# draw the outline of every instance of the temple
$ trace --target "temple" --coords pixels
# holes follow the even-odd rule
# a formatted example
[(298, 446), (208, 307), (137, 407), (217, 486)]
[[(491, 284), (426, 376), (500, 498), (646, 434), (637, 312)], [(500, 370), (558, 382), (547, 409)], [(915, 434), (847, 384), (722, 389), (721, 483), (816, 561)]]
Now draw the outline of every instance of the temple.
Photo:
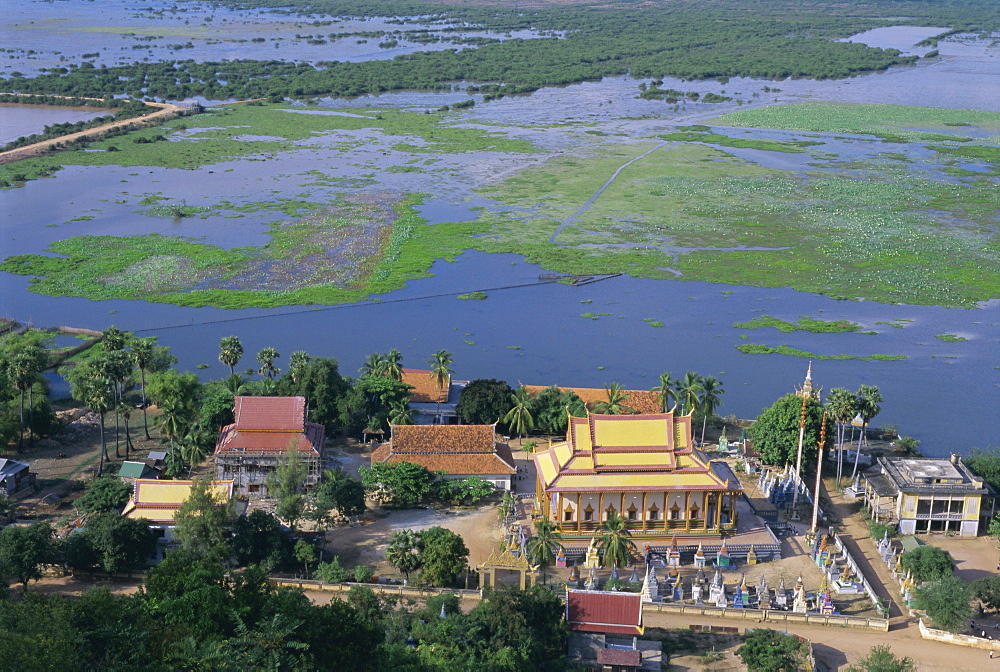
[(542, 515), (556, 526), (565, 539), (589, 538), (613, 512), (629, 521), (633, 538), (660, 539), (671, 536), (721, 539), (722, 533), (735, 531), (737, 522), (737, 501), (742, 489), (736, 476), (724, 462), (710, 462), (706, 455), (693, 447), (691, 417), (662, 413), (629, 416), (592, 414), (584, 418), (570, 418), (566, 440), (534, 454), (537, 478), (536, 499)]

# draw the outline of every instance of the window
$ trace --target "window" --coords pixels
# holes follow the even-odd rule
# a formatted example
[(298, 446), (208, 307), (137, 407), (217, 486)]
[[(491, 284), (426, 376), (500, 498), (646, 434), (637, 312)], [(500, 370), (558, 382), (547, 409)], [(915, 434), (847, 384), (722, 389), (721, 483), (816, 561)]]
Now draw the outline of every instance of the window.
[(681, 517), (680, 514), (681, 513), (680, 508), (676, 503), (670, 510), (671, 514), (671, 520), (680, 520)]
[(584, 522), (593, 522), (593, 510), (589, 503), (587, 507), (584, 511)]
[(659, 512), (655, 504), (649, 509), (648, 516), (648, 520), (655, 521), (659, 519)]
[(627, 512), (628, 520), (633, 521), (637, 520), (637, 510), (633, 503), (629, 508)]

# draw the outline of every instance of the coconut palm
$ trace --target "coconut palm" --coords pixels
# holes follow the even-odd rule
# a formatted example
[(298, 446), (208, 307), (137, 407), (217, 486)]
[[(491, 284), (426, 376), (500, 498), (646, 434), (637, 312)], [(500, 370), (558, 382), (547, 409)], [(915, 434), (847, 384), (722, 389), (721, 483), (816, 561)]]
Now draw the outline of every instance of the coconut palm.
[(697, 373), (688, 370), (682, 379), (677, 380), (675, 389), (677, 394), (677, 397), (682, 406), (682, 415), (690, 415), (698, 407), (699, 395), (701, 388), (700, 384), (701, 378)]
[(168, 439), (173, 452), (174, 442), (185, 434), (187, 428), (188, 420), (186, 411), (179, 404), (169, 404), (161, 407), (161, 414), (159, 417), (159, 423), (162, 436)]
[(659, 385), (651, 389), (651, 393), (655, 395), (662, 412), (668, 412), (673, 405), (679, 401), (675, 387), (678, 382), (671, 378), (670, 373), (665, 371), (659, 375)]
[(244, 349), (240, 339), (236, 336), (228, 336), (220, 339), (219, 346), (220, 348), (219, 361), (230, 368), (231, 375), (235, 374), (235, 369), (244, 354)]
[(233, 374), (224, 381), (223, 380), (223, 385), (227, 392), (231, 394), (234, 398), (241, 395), (245, 390), (246, 379), (240, 374)]
[(297, 377), (305, 367), (311, 360), (311, 358), (306, 351), (300, 351), (302, 350), (292, 352), (289, 359), (289, 368), (288, 370), (293, 382), (298, 382)]
[(383, 373), (392, 380), (398, 381), (402, 381), (403, 376), (402, 359), (402, 354), (398, 349), (392, 348), (384, 358)]
[(366, 359), (359, 371), (362, 377), (375, 377), (384, 375), (386, 363), (383, 355), (379, 353), (372, 353)]
[(861, 385), (857, 393), (859, 409), (858, 409), (862, 419), (862, 430), (851, 478), (852, 482), (855, 477), (857, 472), (860, 455), (862, 438), (867, 442), (866, 434), (868, 423), (877, 416), (880, 412), (883, 399), (877, 386), (869, 385)]
[(603, 554), (605, 565), (611, 564), (619, 566), (627, 566), (638, 549), (632, 541), (627, 519), (612, 511), (608, 515), (607, 520), (601, 525), (598, 540), (599, 548)]
[(858, 399), (856, 395), (845, 388), (838, 387), (830, 390), (827, 396), (826, 405), (826, 411), (836, 424), (837, 430), (837, 440), (838, 460), (836, 478), (839, 487), (842, 475), (843, 453), (846, 428), (858, 411)]
[(389, 425), (410, 425), (414, 424), (412, 414), (412, 410), (407, 402), (402, 400), (397, 400), (390, 403), (388, 418)]
[(274, 365), (274, 360), (281, 356), (276, 349), (272, 347), (265, 347), (257, 353), (257, 362), (261, 365), (258, 371), (260, 375), (266, 377), (270, 382), (276, 375), (280, 374), (280, 369)]
[[(429, 375), (439, 390), (444, 391), (446, 398), (448, 393), (448, 389), (453, 371), (450, 367), (453, 361), (453, 354), (442, 349), (433, 354), (427, 361), (431, 366)], [(440, 420), (440, 409), (441, 397), (440, 393), (437, 397), (438, 420)]]
[(613, 382), (604, 386), (606, 396), (608, 400), (597, 402), (593, 409), (598, 413), (616, 415), (634, 413), (635, 409), (625, 404), (629, 398), (629, 394), (623, 390), (620, 384), (616, 382)]
[(703, 416), (703, 426), (701, 436), (701, 445), (705, 446), (705, 435), (707, 424), (707, 419), (714, 414), (716, 409), (721, 403), (721, 397), (724, 393), (723, 384), (713, 376), (709, 376), (701, 379), (700, 384), (700, 389), (699, 408)]
[(146, 390), (146, 380), (145, 373), (153, 364), (154, 355), (152, 343), (146, 340), (135, 340), (131, 345), (130, 355), (134, 366), (139, 369), (140, 373), (141, 391), (144, 435), (147, 440), (151, 439), (148, 429)]
[(528, 390), (523, 386), (521, 386), (511, 394), (512, 407), (503, 418), (503, 422), (514, 431), (518, 433), (519, 438), (523, 438), (524, 434), (530, 432), (534, 427), (534, 420), (529, 407), (530, 397)]
[(551, 521), (544, 519), (534, 521), (535, 534), (526, 541), (526, 549), (529, 556), (534, 563), (544, 566), (548, 566), (554, 563), (557, 552), (564, 547), (561, 545), (562, 537)]
[(409, 573), (421, 567), (420, 551), (422, 546), (419, 535), (413, 530), (405, 529), (393, 532), (386, 553), (386, 560), (394, 567), (403, 573), (408, 583)]

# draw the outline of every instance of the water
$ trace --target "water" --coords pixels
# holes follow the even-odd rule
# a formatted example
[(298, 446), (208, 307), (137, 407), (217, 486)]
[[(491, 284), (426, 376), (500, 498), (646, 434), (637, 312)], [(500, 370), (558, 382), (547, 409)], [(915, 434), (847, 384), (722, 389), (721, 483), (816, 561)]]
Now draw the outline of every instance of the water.
[(42, 132), (46, 126), (58, 123), (75, 123), (109, 115), (109, 111), (83, 107), (16, 106), (5, 104), (0, 104), (0, 145), (4, 145), (21, 137)]
[[(422, 367), (431, 353), (443, 348), (455, 353), (455, 373), (459, 378), (497, 377), (512, 383), (598, 387), (615, 380), (627, 388), (650, 389), (665, 369), (676, 377), (689, 370), (721, 378), (726, 388), (720, 413), (751, 417), (802, 382), (807, 361), (778, 355), (742, 355), (735, 346), (746, 343), (790, 346), (824, 355), (904, 354), (905, 361), (814, 361), (814, 381), (825, 389), (877, 384), (886, 400), (874, 426), (891, 423), (924, 442), (921, 449), (933, 456), (997, 443), (1000, 388), (1000, 300), (973, 311), (844, 301), (787, 290), (620, 278), (580, 287), (538, 282), (543, 269), (516, 256), (466, 252), (451, 263), (439, 260), (428, 277), (375, 300), (350, 305), (236, 310), (180, 307), (154, 303), (45, 297), (28, 292), (29, 278), (0, 273), (0, 315), (44, 325), (64, 324), (101, 329), (112, 323), (171, 345), (184, 370), (207, 364), (204, 377), (221, 377), (229, 371), (216, 361), (218, 339), (234, 333), (242, 338), (247, 354), (242, 367), (254, 366), (253, 353), (268, 345), (279, 349), (282, 369), (294, 349), (340, 359), (344, 373), (353, 375), (368, 353), (399, 348), (407, 366)], [(391, 147), (401, 139), (363, 130), (365, 144), (344, 153), (333, 135), (304, 140), (300, 151), (279, 153), (265, 162), (241, 159), (190, 170), (66, 167), (56, 177), (0, 193), (0, 233), (3, 255), (41, 252), (49, 243), (76, 235), (140, 235), (154, 232), (192, 237), (227, 248), (266, 243), (267, 223), (287, 218), (274, 212), (175, 220), (144, 217), (141, 200), (154, 193), (195, 206), (301, 197), (316, 201), (359, 190), (431, 193), (419, 212), (432, 223), (473, 220), (481, 209), (503, 208), (473, 191), (545, 157), (484, 152), (422, 156), (439, 160), (422, 173), (386, 172), (401, 160)], [(662, 102), (638, 100), (638, 81), (622, 76), (507, 98), (450, 115), (455, 122), (500, 128), (551, 153), (648, 136), (740, 108), (736, 101), (719, 105), (685, 102), (676, 110)], [(939, 44), (942, 59), (848, 80), (770, 82), (738, 78), (725, 83), (665, 81), (663, 87), (726, 94), (752, 106), (812, 100), (895, 103), (1000, 110), (1000, 78), (995, 77), (997, 47), (971, 36)], [(60, 26), (103, 28), (144, 23), (162, 30), (202, 25), (211, 13), (213, 29), (281, 37), (307, 32), (347, 30), (339, 25), (317, 28), (281, 15), (213, 9), (135, 18), (122, 0), (28, 4), (6, 46), (23, 50), (0, 67), (27, 73), (96, 50), (106, 64), (147, 56), (116, 33), (65, 31)], [(857, 321), (878, 335), (782, 333), (769, 329), (744, 332), (731, 326), (764, 314), (795, 322), (800, 316)], [(381, 107), (433, 108), (467, 99), (468, 93), (401, 93), (327, 102), (332, 107), (351, 107), (361, 116)], [(373, 44), (312, 46), (284, 38), (275, 56), (307, 60), (364, 57), (360, 50), (378, 51)], [(251, 45), (198, 34), (194, 48), (169, 53), (179, 58), (209, 59), (255, 55)], [(729, 153), (768, 167), (804, 172), (821, 159), (807, 155), (728, 149)], [(854, 37), (898, 49), (939, 31), (903, 27)], [(886, 148), (837, 136), (821, 149), (845, 158), (867, 158)], [(375, 175), (358, 189), (309, 181), (302, 174), (313, 169), (336, 179)], [(755, 130), (744, 137), (787, 140), (795, 134)], [(455, 294), (487, 290), (486, 301), (458, 301)], [(947, 344), (933, 337), (944, 332), (963, 335), (968, 341)], [(889, 147), (922, 158), (917, 144)], [(155, 59), (166, 42), (187, 40), (186, 35), (159, 39)], [(610, 313), (594, 321), (581, 313)], [(874, 324), (898, 320), (902, 328)], [(62, 53), (44, 50), (57, 42)]]

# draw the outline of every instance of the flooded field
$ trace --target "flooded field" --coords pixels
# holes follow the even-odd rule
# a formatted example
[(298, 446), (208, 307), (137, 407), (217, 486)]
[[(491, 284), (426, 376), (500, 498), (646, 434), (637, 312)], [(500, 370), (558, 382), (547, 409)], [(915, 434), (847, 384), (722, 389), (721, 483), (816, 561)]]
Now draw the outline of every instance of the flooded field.
[[(275, 123), (206, 116), (171, 122), (165, 142), (137, 145), (122, 137), (72, 155), (55, 175), (0, 192), (3, 256), (30, 255), (42, 268), (58, 243), (86, 249), (88, 237), (169, 237), (226, 251), (267, 245), (280, 222), (312, 221), (340, 198), (421, 195), (414, 211), (429, 223), (409, 279), (352, 304), (230, 309), (182, 306), (195, 286), (222, 292), (238, 288), (219, 276), (192, 277), (203, 285), (159, 285), (156, 303), (82, 293), (80, 277), (61, 276), (62, 298), (28, 291), (49, 281), (0, 272), (0, 314), (44, 325), (57, 323), (101, 329), (109, 324), (161, 338), (189, 369), (206, 364), (205, 376), (223, 375), (215, 350), (220, 336), (239, 334), (249, 354), (265, 346), (339, 358), (346, 373), (353, 373), (368, 353), (399, 348), (407, 366), (419, 367), (441, 347), (454, 353), (457, 377), (495, 377), (528, 384), (652, 387), (664, 370), (715, 375), (726, 384), (721, 413), (750, 417), (801, 382), (809, 357), (744, 354), (737, 345), (784, 346), (822, 357), (849, 356), (863, 359), (813, 361), (814, 379), (825, 388), (878, 384), (886, 401), (873, 425), (896, 424), (932, 455), (996, 444), (1000, 413), (1000, 303), (956, 295), (934, 264), (898, 263), (872, 298), (899, 297), (900, 304), (842, 300), (761, 283), (726, 266), (727, 255), (796, 256), (804, 265), (783, 284), (834, 294), (817, 255), (853, 257), (865, 253), (865, 222), (846, 226), (857, 213), (898, 212), (892, 233), (951, 231), (941, 259), (968, 260), (996, 232), (995, 160), (932, 149), (997, 146), (1000, 128), (987, 114), (945, 126), (920, 122), (888, 139), (860, 131), (770, 128), (723, 115), (807, 101), (874, 102), (1000, 112), (993, 43), (969, 35), (939, 44), (940, 59), (847, 80), (662, 82), (662, 87), (729, 97), (724, 103), (642, 101), (637, 81), (622, 76), (508, 98), (460, 110), (436, 111), (471, 98), (465, 91), (407, 93), (320, 102), (321, 107), (271, 106), (253, 113), (303, 118)], [(134, 16), (73, 2), (62, 4), (67, 21), (34, 17), (35, 24), (18, 25), (4, 72), (44, 67), (99, 50), (106, 65), (165, 54), (131, 49), (127, 26), (190, 31), (148, 42), (192, 42), (175, 57), (207, 59), (254, 56), (251, 45), (235, 41), (266, 33), (275, 58), (352, 59), (353, 49), (378, 50), (349, 38), (319, 46), (293, 37), (311, 32), (288, 16), (197, 8), (184, 13)], [(601, 253), (611, 268), (635, 263), (634, 274), (579, 288), (539, 281), (540, 273), (569, 269), (585, 255)], [(867, 333), (821, 334), (733, 327), (763, 315), (794, 322), (801, 317), (857, 322)], [(758, 237), (739, 219), (749, 197), (795, 233)], [(825, 233), (804, 237), (798, 224), (821, 198), (838, 199), (837, 188), (857, 209), (810, 220)], [(859, 36), (898, 48), (938, 33), (924, 30)], [(939, 303), (974, 309), (909, 305), (905, 299), (929, 282), (940, 283)], [(266, 259), (237, 276), (273, 289)], [(159, 278), (154, 254), (135, 261), (132, 278)], [(756, 178), (762, 191), (750, 197), (724, 181)], [(122, 288), (127, 279), (95, 267), (91, 276)], [(38, 48), (59, 30), (61, 55)], [(476, 290), (488, 293), (486, 301), (460, 301), (454, 296)], [(874, 283), (859, 276), (851, 282), (862, 296)], [(351, 283), (355, 267), (329, 269)], [(162, 216), (172, 207), (192, 209), (185, 217)], [(300, 270), (289, 264), (283, 278), (296, 283)], [(348, 30), (339, 25), (310, 28), (312, 33)], [(359, 229), (340, 242), (372, 238)], [(975, 198), (945, 199), (947, 189)], [(30, 3), (31, 11), (49, 12), (47, 3)], [(929, 207), (913, 207), (924, 197), (937, 198)], [(895, 361), (869, 359), (878, 355), (906, 357)]]

